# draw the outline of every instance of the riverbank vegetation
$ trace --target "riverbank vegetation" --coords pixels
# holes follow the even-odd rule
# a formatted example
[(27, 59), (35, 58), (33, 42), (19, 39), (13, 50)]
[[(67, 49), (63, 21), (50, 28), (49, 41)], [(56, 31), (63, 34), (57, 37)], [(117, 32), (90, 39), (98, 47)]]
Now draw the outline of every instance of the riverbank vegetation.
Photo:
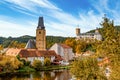
[(69, 69), (69, 66), (61, 65), (52, 65), (49, 58), (47, 58), (43, 61), (45, 62), (41, 62), (40, 60), (35, 59), (32, 63), (29, 61), (25, 61), (24, 59), (20, 59), (17, 55), (17, 57), (10, 56), (0, 55), (0, 75), (8, 73), (12, 73), (23, 72), (28, 72), (43, 71), (49, 71), (54, 70), (65, 69)]
[(20, 61), (15, 57), (10, 56), (6, 56), (0, 55), (0, 68), (1, 70), (0, 71), (7, 72), (5, 73), (10, 72), (14, 72), (18, 69), (23, 66), (23, 63)]

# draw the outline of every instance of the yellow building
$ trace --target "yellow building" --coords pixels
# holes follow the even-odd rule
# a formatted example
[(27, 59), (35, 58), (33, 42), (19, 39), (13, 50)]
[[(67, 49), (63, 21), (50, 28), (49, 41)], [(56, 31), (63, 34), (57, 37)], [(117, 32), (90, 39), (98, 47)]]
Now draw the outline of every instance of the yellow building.
[(38, 26), (36, 30), (36, 48), (39, 50), (46, 50), (46, 32), (44, 24), (43, 17), (39, 17)]

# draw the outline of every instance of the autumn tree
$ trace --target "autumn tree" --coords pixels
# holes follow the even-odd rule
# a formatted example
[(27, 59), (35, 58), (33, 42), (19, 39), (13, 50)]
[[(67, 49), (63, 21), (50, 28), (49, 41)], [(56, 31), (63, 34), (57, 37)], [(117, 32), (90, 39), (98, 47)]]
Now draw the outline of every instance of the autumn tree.
[(37, 69), (35, 70), (40, 70), (42, 66), (42, 62), (41, 61), (36, 59), (37, 60), (34, 60), (32, 64), (33, 68)]
[(51, 63), (50, 58), (45, 58), (44, 63), (45, 66), (49, 66)]
[(0, 50), (3, 50), (3, 46), (1, 44), (0, 46)]
[(78, 52), (78, 54), (82, 52), (85, 52), (87, 45), (87, 43), (83, 40), (77, 40), (76, 43), (76, 49), (75, 50), (77, 54)]
[(76, 53), (75, 48), (76, 50), (76, 40), (73, 38), (69, 38), (65, 40), (65, 44), (73, 48), (73, 52)]
[(73, 75), (76, 75), (74, 76), (78, 79), (85, 80), (96, 80), (94, 79), (99, 80), (107, 80), (105, 76), (104, 74), (103, 76), (103, 71), (101, 71), (98, 65), (97, 59), (92, 57), (87, 57), (83, 58), (79, 57), (79, 59), (73, 62), (70, 70)]
[[(68, 39), (66, 39), (65, 44), (73, 48), (73, 51), (74, 53), (78, 53), (79, 54), (88, 50), (95, 51), (95, 48), (93, 48), (93, 45), (94, 45), (94, 41), (91, 40), (87, 40), (87, 41), (83, 39), (79, 39), (79, 40), (77, 40), (73, 38), (68, 38)], [(88, 42), (87, 42), (88, 41)]]
[(119, 33), (115, 28), (113, 22), (114, 21), (111, 21), (107, 18), (105, 16), (104, 21), (104, 22), (100, 24), (103, 26), (103, 30), (104, 36), (103, 35), (104, 40), (102, 41), (101, 45), (98, 46), (98, 48), (97, 52), (100, 53), (105, 54), (102, 56), (107, 56), (111, 54), (116, 54), (114, 53), (119, 52), (120, 42), (119, 44), (119, 40), (118, 37), (119, 39), (118, 33)]
[(21, 43), (17, 41), (14, 41), (10, 42), (10, 43), (8, 47), (11, 48), (24, 48), (26, 44), (25, 43)]
[(3, 69), (3, 71), (8, 72), (14, 71), (18, 69), (23, 66), (22, 62), (19, 61), (16, 57), (8, 56), (3, 56), (2, 54), (0, 62), (0, 67), (4, 68)]
[(111, 61), (109, 66), (111, 67), (111, 73), (110, 78), (111, 80), (115, 80), (120, 79), (120, 74), (119, 76), (120, 70), (119, 71), (120, 67), (120, 64), (119, 66), (120, 62), (120, 57), (119, 59), (120, 55), (120, 52), (119, 54), (120, 50), (120, 32), (119, 32), (115, 29), (113, 21), (110, 21), (108, 18), (104, 17), (104, 20), (101, 24), (102, 28), (103, 26), (102, 31), (103, 29), (102, 34), (104, 34), (103, 38), (104, 38), (101, 44), (98, 46), (97, 51), (98, 55), (103, 57), (106, 56), (111, 60), (109, 61)]

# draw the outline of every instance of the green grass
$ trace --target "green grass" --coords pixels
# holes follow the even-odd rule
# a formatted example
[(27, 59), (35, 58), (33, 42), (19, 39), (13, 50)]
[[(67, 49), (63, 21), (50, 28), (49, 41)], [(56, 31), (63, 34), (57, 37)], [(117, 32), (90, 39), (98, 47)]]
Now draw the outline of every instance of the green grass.
[(52, 65), (48, 66), (44, 66), (40, 69), (44, 71), (50, 70), (54, 70), (65, 69), (69, 69), (71, 67), (67, 66), (55, 65)]
[(32, 72), (37, 71), (35, 69), (28, 66), (23, 66), (25, 67), (19, 69), (19, 70), (16, 71), (20, 72)]

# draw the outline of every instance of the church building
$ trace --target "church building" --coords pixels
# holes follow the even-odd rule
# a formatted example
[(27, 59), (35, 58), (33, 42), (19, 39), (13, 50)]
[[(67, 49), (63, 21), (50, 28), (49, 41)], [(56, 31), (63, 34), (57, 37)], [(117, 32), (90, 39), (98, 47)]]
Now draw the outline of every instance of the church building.
[(30, 39), (27, 43), (25, 49), (10, 48), (6, 51), (6, 55), (13, 56), (18, 56), (19, 54), (20, 58), (33, 62), (35, 59), (41, 60), (39, 61), (42, 61), (43, 64), (45, 58), (49, 58), (50, 59), (52, 63), (56, 61), (58, 61), (59, 64), (63, 59), (60, 57), (62, 56), (60, 56), (53, 50), (47, 50), (46, 47), (46, 32), (44, 24), (43, 17), (39, 17), (38, 25), (36, 31), (36, 40)]

